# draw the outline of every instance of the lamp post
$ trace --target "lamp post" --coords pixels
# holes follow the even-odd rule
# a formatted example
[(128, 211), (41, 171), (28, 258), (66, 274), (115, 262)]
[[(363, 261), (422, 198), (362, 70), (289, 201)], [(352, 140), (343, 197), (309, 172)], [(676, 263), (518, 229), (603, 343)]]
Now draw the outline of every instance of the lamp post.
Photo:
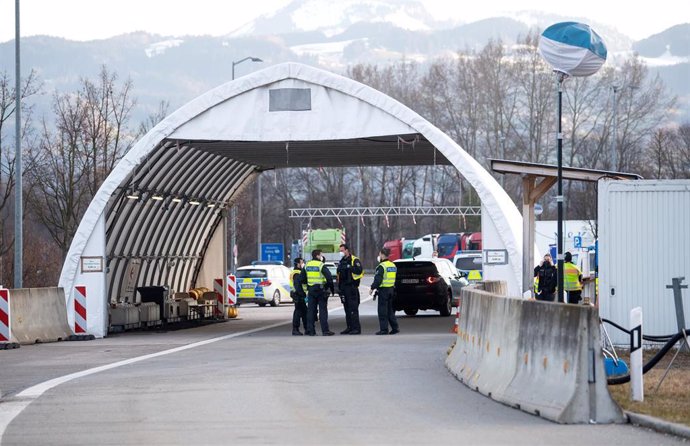
[[(231, 268), (234, 272), (237, 266), (235, 253), (236, 251), (236, 223), (237, 215), (236, 206), (233, 205), (231, 212), (231, 228), (232, 232), (231, 239)], [(261, 175), (260, 172), (257, 180), (258, 194), (258, 218), (257, 243), (258, 255), (257, 260), (260, 259), (261, 235), (261, 216), (262, 212), (261, 207)], [(260, 58), (249, 56), (237, 61), (232, 61), (231, 79), (235, 80), (235, 67), (240, 64), (247, 61), (256, 62), (264, 62)]]
[(15, 165), (15, 214), (14, 229), (15, 233), (14, 254), (14, 288), (23, 288), (23, 282), (23, 191), (22, 178), (23, 174), (22, 163), (21, 138), (21, 92), (20, 67), (20, 0), (15, 0), (15, 71), (16, 81), (15, 100), (16, 142)]
[(611, 171), (617, 171), (617, 165), (618, 161), (617, 152), (617, 130), (618, 124), (617, 113), (618, 103), (617, 94), (620, 90), (622, 86), (616, 85), (612, 85), (613, 97), (613, 127), (611, 149)]
[(563, 241), (563, 211), (562, 162), (563, 139), (562, 130), (562, 101), (563, 83), (569, 76), (588, 76), (597, 72), (606, 60), (607, 56), (607, 49), (600, 36), (593, 31), (588, 25), (574, 22), (562, 22), (550, 26), (542, 33), (539, 44), (539, 50), (542, 56), (553, 68), (557, 78), (558, 91), (557, 152), (557, 218), (558, 302), (564, 302), (564, 264)]
[(240, 60), (232, 62), (232, 80), (236, 79), (235, 78), (235, 66), (236, 66), (246, 61), (259, 62), (263, 62), (263, 60), (259, 58), (250, 56), (249, 56)]

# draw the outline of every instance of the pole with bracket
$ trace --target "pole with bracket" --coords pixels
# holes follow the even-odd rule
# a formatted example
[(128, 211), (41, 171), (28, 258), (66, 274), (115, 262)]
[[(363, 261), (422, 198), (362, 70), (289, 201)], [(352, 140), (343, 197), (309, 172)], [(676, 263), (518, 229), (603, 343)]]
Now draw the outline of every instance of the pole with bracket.
[[(677, 322), (678, 332), (683, 332), (687, 328), (685, 323), (683, 303), (682, 300), (682, 289), (687, 289), (689, 285), (682, 285), (682, 283), (685, 279), (685, 277), (672, 278), (672, 285), (666, 285), (666, 289), (673, 289)], [(682, 351), (690, 351), (687, 340), (682, 346)]]

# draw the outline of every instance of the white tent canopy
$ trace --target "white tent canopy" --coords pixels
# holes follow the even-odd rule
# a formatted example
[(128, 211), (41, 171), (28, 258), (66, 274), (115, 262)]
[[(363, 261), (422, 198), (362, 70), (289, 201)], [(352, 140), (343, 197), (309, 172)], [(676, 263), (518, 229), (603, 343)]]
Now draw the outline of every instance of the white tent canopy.
[[(73, 307), (73, 290), (76, 285), (87, 286), (88, 332), (101, 337), (107, 333), (107, 301), (131, 293), (136, 286), (168, 284), (176, 291), (185, 290), (210, 277), (223, 277), (225, 265), (221, 254), (224, 212), (235, 200), (239, 191), (251, 183), (258, 172), (271, 168), (376, 165), (416, 165), (453, 164), (474, 188), (482, 202), (483, 247), (507, 252), (508, 265), (485, 268), (485, 277), (508, 280), (510, 293), (521, 294), (522, 217), (510, 198), (485, 169), (446, 135), (410, 109), (391, 98), (358, 82), (316, 68), (294, 63), (286, 63), (267, 68), (225, 84), (189, 102), (154, 127), (123, 158), (101, 186), (82, 219), (63, 266), (59, 284), (66, 291), (68, 310)], [(100, 259), (104, 268), (97, 268)]]

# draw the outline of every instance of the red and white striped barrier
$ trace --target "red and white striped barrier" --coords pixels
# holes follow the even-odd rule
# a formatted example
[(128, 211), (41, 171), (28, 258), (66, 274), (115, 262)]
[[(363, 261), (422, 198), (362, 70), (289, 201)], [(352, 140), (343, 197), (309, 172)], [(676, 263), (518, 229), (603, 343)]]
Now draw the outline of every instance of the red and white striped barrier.
[(74, 323), (74, 332), (78, 334), (81, 333), (86, 333), (87, 327), (87, 318), (86, 295), (86, 286), (75, 286), (74, 301), (75, 318)]
[(227, 297), (228, 305), (235, 305), (237, 301), (236, 294), (237, 296), (236, 276), (232, 275), (227, 275), (227, 294), (226, 292)]
[(11, 321), (10, 308), (10, 294), (8, 289), (0, 288), (0, 342), (10, 342), (10, 325)]
[(223, 278), (215, 278), (213, 284), (213, 289), (216, 295), (216, 299), (217, 303), (215, 311), (216, 315), (224, 315), (224, 309), (223, 286)]

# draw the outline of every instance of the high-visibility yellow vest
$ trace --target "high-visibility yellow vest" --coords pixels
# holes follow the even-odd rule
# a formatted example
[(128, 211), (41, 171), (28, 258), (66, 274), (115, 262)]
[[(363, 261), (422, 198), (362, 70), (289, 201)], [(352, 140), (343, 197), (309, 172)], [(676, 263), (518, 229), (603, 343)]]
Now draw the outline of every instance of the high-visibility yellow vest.
[(579, 279), (581, 273), (578, 267), (570, 262), (566, 262), (568, 263), (564, 263), (564, 291), (577, 291), (582, 290), (582, 285)]
[(324, 264), (317, 260), (311, 260), (306, 263), (305, 270), (306, 268), (307, 282), (308, 286), (320, 285), (324, 285), (327, 281), (321, 271)]
[(382, 282), (380, 286), (382, 288), (389, 288), (394, 287), (397, 273), (397, 269), (394, 263), (388, 260), (385, 260), (379, 264), (383, 269), (383, 278)]
[[(362, 273), (358, 274), (356, 274), (352, 273), (352, 276), (353, 280), (360, 280), (363, 276), (363, 270), (362, 268)], [(351, 264), (354, 268), (355, 260), (358, 260), (358, 258), (353, 255), (351, 257)]]
[[(294, 280), (295, 276), (301, 274), (301, 270), (297, 269), (293, 269), (291, 273), (291, 286), (294, 287)], [(303, 291), (306, 293), (307, 291), (307, 286), (306, 284), (302, 284)]]

